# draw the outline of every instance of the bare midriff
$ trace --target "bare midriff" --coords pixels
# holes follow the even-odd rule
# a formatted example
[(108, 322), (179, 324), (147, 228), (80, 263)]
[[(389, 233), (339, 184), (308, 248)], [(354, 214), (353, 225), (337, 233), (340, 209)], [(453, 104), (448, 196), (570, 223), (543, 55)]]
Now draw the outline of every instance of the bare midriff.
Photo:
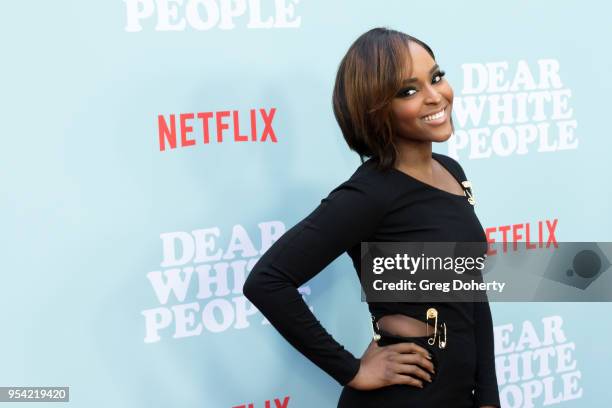
[(378, 328), (388, 333), (399, 336), (408, 337), (420, 337), (430, 335), (434, 332), (434, 327), (426, 323), (415, 318), (400, 314), (394, 314), (390, 315), (386, 315), (378, 319)]

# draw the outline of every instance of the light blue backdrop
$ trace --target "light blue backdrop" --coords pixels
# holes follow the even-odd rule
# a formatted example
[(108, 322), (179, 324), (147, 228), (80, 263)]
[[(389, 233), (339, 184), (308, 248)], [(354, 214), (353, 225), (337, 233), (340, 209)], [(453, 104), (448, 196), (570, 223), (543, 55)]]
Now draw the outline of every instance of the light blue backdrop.
[[(267, 407), (266, 402), (288, 398), (287, 408), (334, 407), (341, 389), (333, 380), (290, 347), (240, 296), (240, 262), (227, 269), (228, 294), (213, 284), (211, 296), (198, 292), (197, 277), (207, 276), (207, 265), (222, 269), (227, 261), (255, 261), (261, 253), (260, 223), (274, 235), (298, 222), (359, 165), (358, 157), (347, 149), (331, 111), (331, 93), (337, 65), (349, 46), (363, 31), (383, 25), (417, 36), (431, 45), (455, 92), (455, 115), (467, 100), (465, 64), (506, 64), (511, 79), (523, 63), (538, 78), (540, 60), (556, 63), (561, 85), (542, 88), (476, 94), (475, 98), (525, 93), (543, 100), (543, 117), (492, 125), (488, 109), (479, 123), (455, 121), (458, 133), (480, 129), (485, 146), (492, 146), (494, 130), (547, 123), (551, 141), (559, 137), (559, 126), (570, 128), (573, 149), (538, 152), (541, 132), (525, 154), (492, 155), (487, 158), (470, 157), (470, 144), (456, 155), (474, 186), (477, 214), (485, 228), (556, 219), (558, 241), (609, 241), (611, 237), (610, 139), (608, 132), (611, 69), (609, 7), (605, 2), (575, 1), (460, 2), (263, 0), (246, 2), (116, 1), (11, 2), (3, 5), (3, 56), (0, 98), (3, 128), (0, 166), (3, 264), (0, 291), (1, 352), (0, 386), (70, 386), (70, 407)], [(610, 304), (495, 303), (491, 305), (497, 331), (516, 343), (531, 328), (543, 339), (546, 318), (561, 321), (564, 336), (551, 345), (530, 343), (522, 353), (498, 354), (498, 365), (507, 364), (519, 377), (498, 373), (504, 406), (600, 407), (612, 396), (606, 370), (612, 360)], [(304, 297), (324, 326), (347, 348), (359, 357), (370, 340), (369, 316), (349, 257), (345, 253), (305, 286)], [(238, 111), (241, 133), (250, 134), (250, 109), (276, 110), (271, 124), (278, 142), (234, 142), (231, 115), (222, 121), (229, 124), (223, 143), (215, 142), (215, 120), (211, 120), (211, 143), (202, 144), (201, 122), (192, 121), (194, 145), (160, 151), (158, 117), (203, 112)], [(178, 266), (164, 265), (163, 235), (210, 229), (198, 246), (203, 252), (227, 251), (233, 236), (240, 249), (232, 259), (200, 262), (190, 257)], [(166, 304), (159, 299), (168, 272), (176, 267), (193, 277), (181, 299), (171, 292)], [(175, 338), (179, 305), (190, 305), (200, 311), (187, 314), (186, 328), (204, 327), (199, 334)], [(557, 106), (568, 118), (556, 117), (550, 96), (561, 89)], [(274, 19), (275, 27), (255, 28), (257, 16)], [(155, 322), (160, 324), (158, 341), (145, 341)], [(447, 154), (458, 134), (445, 143), (433, 149)], [(187, 23), (182, 31), (167, 29), (181, 20)], [(223, 6), (239, 10), (233, 20)], [(245, 237), (253, 241), (255, 253), (249, 253)], [(550, 371), (534, 356), (545, 355)], [(522, 364), (534, 361), (534, 376)], [(257, 133), (262, 133), (263, 121), (258, 112)], [(199, 30), (206, 20), (213, 23), (209, 29)]]

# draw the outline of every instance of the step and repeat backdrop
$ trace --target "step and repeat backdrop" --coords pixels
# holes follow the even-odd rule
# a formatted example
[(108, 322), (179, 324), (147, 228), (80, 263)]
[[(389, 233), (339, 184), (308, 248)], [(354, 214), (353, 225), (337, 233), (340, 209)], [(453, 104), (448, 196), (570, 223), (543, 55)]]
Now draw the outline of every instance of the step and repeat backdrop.
[[(611, 241), (611, 139), (609, 132), (612, 58), (609, 53), (609, 4), (594, 1), (490, 3), (482, 0), (469, 2), (262, 0), (108, 0), (104, 1), (8, 2), (3, 5), (1, 97), (2, 281), (0, 288), (0, 386), (69, 386), (70, 407), (292, 408), (335, 407), (342, 387), (292, 348), (242, 294), (242, 285), (252, 266), (272, 243), (315, 208), (333, 188), (348, 178), (361, 162), (347, 147), (332, 113), (331, 94), (338, 64), (349, 46), (361, 33), (378, 26), (404, 31), (430, 44), (454, 91), (454, 135), (433, 150), (456, 158), (465, 170), (477, 197), (476, 212), (491, 241)], [(503, 407), (604, 407), (612, 396), (606, 370), (612, 360), (611, 303), (492, 303), (498, 383)], [(349, 257), (345, 253), (298, 290), (326, 329), (353, 354), (360, 357), (371, 338), (370, 316)], [(612, 270), (601, 273), (593, 286), (612, 285)]]

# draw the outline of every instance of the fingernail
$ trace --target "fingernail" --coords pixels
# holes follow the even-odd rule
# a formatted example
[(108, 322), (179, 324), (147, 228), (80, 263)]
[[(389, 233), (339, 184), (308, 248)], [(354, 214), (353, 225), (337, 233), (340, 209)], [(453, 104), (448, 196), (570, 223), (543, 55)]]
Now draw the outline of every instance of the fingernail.
[(429, 359), (433, 359), (432, 358), (431, 354), (427, 354), (427, 358)]

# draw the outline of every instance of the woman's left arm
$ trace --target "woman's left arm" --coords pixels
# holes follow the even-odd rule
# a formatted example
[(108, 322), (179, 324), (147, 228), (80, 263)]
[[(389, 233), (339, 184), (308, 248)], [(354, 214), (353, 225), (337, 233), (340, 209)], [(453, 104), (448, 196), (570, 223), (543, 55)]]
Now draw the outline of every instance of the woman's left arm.
[(474, 303), (475, 336), (476, 340), (477, 360), (476, 386), (474, 394), (477, 406), (481, 408), (494, 407), (501, 407), (495, 368), (494, 341), (492, 317), (488, 301)]

